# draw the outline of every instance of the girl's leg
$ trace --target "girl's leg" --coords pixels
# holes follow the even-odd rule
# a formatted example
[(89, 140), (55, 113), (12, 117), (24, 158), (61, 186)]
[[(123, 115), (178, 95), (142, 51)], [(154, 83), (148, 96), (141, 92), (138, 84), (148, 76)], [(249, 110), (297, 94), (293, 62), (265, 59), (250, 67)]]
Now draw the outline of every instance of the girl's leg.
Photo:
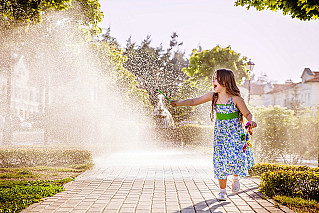
[(235, 181), (239, 180), (239, 179), (238, 175), (234, 174), (233, 175), (233, 181)]
[(220, 188), (220, 192), (217, 199), (220, 201), (226, 201), (226, 188), (227, 178), (225, 179), (218, 179), (219, 181)]
[(233, 175), (232, 192), (235, 193), (236, 193), (240, 191), (240, 184), (238, 175), (234, 174)]
[(225, 179), (218, 179), (219, 181), (220, 189), (226, 189), (227, 178)]

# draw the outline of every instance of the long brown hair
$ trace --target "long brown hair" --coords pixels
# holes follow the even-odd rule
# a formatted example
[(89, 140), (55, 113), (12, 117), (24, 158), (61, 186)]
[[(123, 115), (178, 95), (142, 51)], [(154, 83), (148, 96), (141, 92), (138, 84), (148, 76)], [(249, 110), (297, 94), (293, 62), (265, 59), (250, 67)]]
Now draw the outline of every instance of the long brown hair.
[[(240, 91), (236, 83), (234, 74), (232, 70), (228, 69), (219, 69), (215, 71), (217, 79), (217, 82), (222, 86), (226, 88), (226, 92), (229, 94), (233, 96), (237, 96), (241, 97)], [(218, 93), (214, 93), (212, 99), (212, 106), (211, 119), (213, 120), (214, 113), (214, 109), (216, 109), (216, 105), (218, 98)], [(239, 120), (242, 124), (243, 122), (243, 114), (242, 114), (239, 109)]]

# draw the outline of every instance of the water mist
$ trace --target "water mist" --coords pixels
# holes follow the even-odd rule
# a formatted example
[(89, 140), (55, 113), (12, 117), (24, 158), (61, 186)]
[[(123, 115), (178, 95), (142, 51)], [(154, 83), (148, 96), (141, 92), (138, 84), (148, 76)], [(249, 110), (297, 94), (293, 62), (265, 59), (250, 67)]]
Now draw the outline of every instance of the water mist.
[[(68, 22), (67, 18), (57, 14), (50, 14), (42, 23), (29, 27), (28, 31), (16, 31), (18, 47), (14, 49), (15, 54), (24, 56), (26, 65), (30, 72), (30, 85), (38, 87), (39, 114), (44, 113), (44, 107), (47, 107), (49, 123), (48, 127), (49, 133), (49, 145), (64, 145), (88, 148), (94, 152), (96, 164), (97, 166), (118, 165), (134, 166), (143, 165), (179, 164), (186, 163), (179, 160), (185, 153), (171, 149), (167, 151), (162, 149), (157, 145), (161, 143), (154, 140), (154, 135), (152, 131), (153, 122), (150, 114), (141, 110), (141, 106), (135, 105), (134, 97), (129, 102), (122, 90), (115, 85), (110, 73), (117, 71), (113, 70), (112, 60), (109, 61), (109, 70), (103, 70), (99, 60), (90, 47), (91, 43), (85, 41), (80, 30)], [(197, 164), (199, 159), (187, 161), (188, 165), (191, 161)], [(49, 97), (46, 105), (44, 96)]]

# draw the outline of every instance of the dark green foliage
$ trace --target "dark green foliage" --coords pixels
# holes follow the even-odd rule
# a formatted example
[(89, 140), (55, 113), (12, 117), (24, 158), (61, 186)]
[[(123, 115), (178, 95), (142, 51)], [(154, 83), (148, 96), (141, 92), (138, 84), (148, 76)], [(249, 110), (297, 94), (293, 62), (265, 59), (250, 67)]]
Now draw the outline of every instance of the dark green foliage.
[(72, 180), (72, 178), (66, 178), (61, 180), (51, 181), (0, 181), (0, 212), (18, 212), (27, 207), (33, 203), (38, 202), (45, 197), (52, 196), (55, 194), (64, 190), (63, 184), (68, 182)]
[(0, 167), (6, 168), (13, 167), (20, 167), (43, 166), (65, 166), (69, 165), (91, 163), (92, 161), (92, 155), (89, 151), (83, 150), (73, 149), (51, 148), (34, 148), (30, 149), (24, 148), (0, 148)]
[(308, 212), (317, 212), (319, 208), (318, 199), (319, 201), (319, 167), (312, 167), (292, 165), (285, 165), (265, 163), (257, 163), (249, 170), (249, 174), (253, 176), (261, 176), (262, 181), (259, 187), (261, 192), (272, 198), (282, 204), (290, 207), (297, 211)]
[(263, 174), (261, 177), (260, 191), (271, 197), (275, 195), (283, 195), (292, 197), (296, 196), (308, 199), (313, 199), (319, 202), (319, 172), (307, 171), (282, 171), (279, 170), (275, 171), (269, 171)]
[(308, 21), (314, 19), (318, 19), (319, 13), (319, 2), (314, 0), (310, 1), (304, 0), (274, 0), (270, 1), (260, 0), (237, 0), (235, 3), (236, 6), (246, 6), (247, 9), (250, 9), (250, 7), (253, 7), (260, 11), (267, 9), (269, 9), (273, 11), (277, 11), (278, 10), (282, 11), (284, 15), (289, 15), (293, 18), (296, 18), (304, 21)]
[(56, 1), (48, 0), (26, 1), (21, 1), (8, 0), (4, 1), (0, 1), (0, 21), (7, 27), (14, 27), (25, 24), (30, 23), (37, 23), (42, 21), (42, 17), (46, 12), (54, 10), (69, 10), (74, 11), (72, 18), (74, 21), (81, 25), (90, 26), (94, 32), (98, 32), (99, 30), (97, 24), (102, 21), (103, 14), (100, 10), (100, 5), (98, 0), (60, 0)]
[(46, 9), (52, 9), (54, 8), (58, 10), (62, 10), (65, 9), (70, 8), (71, 4), (69, 3), (73, 0), (69, 0), (51, 1), (52, 0), (46, 1), (17, 1), (7, 0), (5, 1), (1, 1), (0, 4), (0, 9), (1, 15), (9, 19), (9, 20), (13, 20), (25, 22), (29, 21), (32, 22), (39, 22), (41, 19), (42, 11)]
[(257, 163), (249, 170), (249, 174), (253, 176), (260, 176), (264, 173), (271, 171), (279, 171), (277, 170), (284, 171), (304, 171), (319, 172), (319, 167), (310, 167), (306, 166), (290, 165), (280, 164), (262, 163)]

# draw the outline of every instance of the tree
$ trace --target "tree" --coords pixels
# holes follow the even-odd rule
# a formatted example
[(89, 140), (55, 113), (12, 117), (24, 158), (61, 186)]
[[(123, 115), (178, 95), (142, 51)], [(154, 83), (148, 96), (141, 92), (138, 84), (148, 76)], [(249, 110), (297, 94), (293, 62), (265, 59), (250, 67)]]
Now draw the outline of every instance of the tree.
[(208, 90), (211, 86), (211, 78), (214, 73), (216, 69), (223, 68), (232, 69), (235, 75), (236, 81), (239, 85), (242, 81), (242, 77), (248, 77), (244, 66), (247, 59), (246, 57), (241, 57), (241, 55), (232, 50), (230, 46), (223, 48), (218, 45), (210, 50), (206, 50), (199, 52), (195, 49), (192, 55), (189, 60), (189, 66), (182, 71), (190, 77), (187, 81), (191, 82), (191, 85), (195, 87), (204, 89)]
[(124, 67), (135, 75), (141, 87), (147, 90), (150, 96), (150, 100), (153, 105), (156, 105), (158, 101), (158, 89), (164, 92), (168, 97), (174, 97), (178, 89), (178, 85), (185, 79), (185, 74), (180, 70), (187, 65), (188, 61), (184, 58), (184, 54), (178, 50), (178, 46), (182, 45), (182, 42), (178, 42), (177, 39), (178, 35), (174, 32), (171, 37), (169, 49), (164, 50), (161, 44), (159, 47), (151, 47), (151, 36), (147, 36), (140, 45), (136, 45), (136, 43), (132, 43), (131, 38), (128, 38), (124, 53), (124, 55), (129, 59), (124, 63)]
[(105, 41), (99, 41), (91, 44), (91, 48), (94, 54), (99, 61), (100, 67), (102, 71), (101, 74), (109, 76), (120, 91), (120, 93), (124, 95), (126, 99), (127, 103), (134, 102), (137, 107), (145, 113), (150, 114), (152, 109), (151, 105), (149, 101), (149, 96), (146, 90), (139, 88), (139, 85), (134, 75), (122, 66), (127, 59), (123, 54), (123, 50), (119, 48), (114, 48), (114, 46), (110, 45)]
[(11, 0), (7, 1), (0, 1), (0, 16), (1, 22), (5, 24), (7, 27), (11, 27), (24, 26), (29, 23), (38, 23), (42, 21), (42, 16), (51, 11), (56, 10), (61, 11), (66, 9), (73, 13), (73, 19), (78, 23), (84, 26), (89, 26), (94, 31), (99, 31), (97, 24), (102, 21), (103, 14), (100, 10), (100, 5), (98, 0), (64, 0), (54, 1), (50, 0), (32, 1), (16, 1)]
[[(5, 59), (9, 64), (5, 69), (7, 76), (7, 96), (6, 119), (5, 130), (3, 136), (5, 144), (11, 144), (12, 133), (10, 116), (11, 112), (11, 93), (12, 63), (11, 57), (13, 53), (13, 48), (22, 44), (18, 42), (19, 30), (24, 31), (28, 29), (29, 24), (34, 23), (41, 23), (43, 15), (54, 10), (64, 10), (69, 9), (69, 12), (73, 11), (72, 21), (91, 33), (95, 33), (99, 31), (97, 24), (101, 21), (103, 15), (100, 9), (100, 5), (97, 0), (76, 0), (78, 1), (66, 0), (55, 1), (47, 0), (40, 1), (0, 1), (0, 34), (6, 36), (4, 41), (1, 46), (1, 50), (8, 52), (9, 57)], [(81, 8), (82, 14), (80, 11)]]
[(279, 0), (266, 1), (262, 0), (237, 0), (235, 3), (236, 6), (246, 6), (247, 9), (250, 9), (250, 7), (254, 7), (259, 11), (266, 10), (264, 9), (269, 9), (273, 11), (281, 10), (282, 11), (284, 15), (289, 15), (293, 18), (296, 18), (303, 21), (307, 21), (315, 19), (318, 19), (319, 15), (319, 3), (318, 1), (296, 0), (285, 0), (287, 1)]

